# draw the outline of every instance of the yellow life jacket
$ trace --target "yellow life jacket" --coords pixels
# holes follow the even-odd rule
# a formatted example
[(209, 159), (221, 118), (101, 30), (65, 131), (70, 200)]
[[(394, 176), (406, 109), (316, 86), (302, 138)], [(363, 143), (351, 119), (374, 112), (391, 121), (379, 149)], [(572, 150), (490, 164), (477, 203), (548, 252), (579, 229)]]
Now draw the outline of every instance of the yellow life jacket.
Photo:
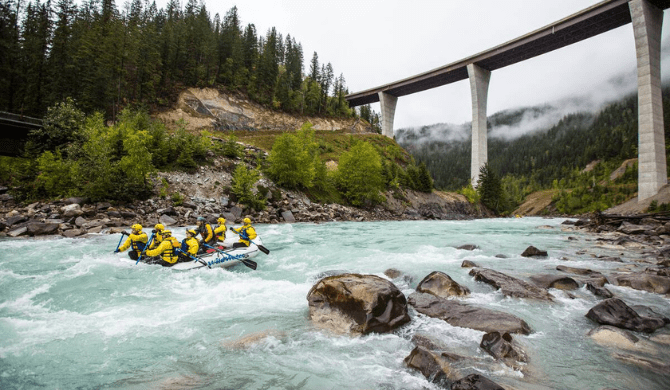
[(178, 254), (176, 250), (178, 248), (180, 248), (180, 244), (178, 240), (174, 237), (169, 237), (162, 242), (168, 242), (170, 245), (160, 244), (164, 247), (161, 253), (161, 258), (165, 261), (172, 264), (176, 263), (178, 259)]

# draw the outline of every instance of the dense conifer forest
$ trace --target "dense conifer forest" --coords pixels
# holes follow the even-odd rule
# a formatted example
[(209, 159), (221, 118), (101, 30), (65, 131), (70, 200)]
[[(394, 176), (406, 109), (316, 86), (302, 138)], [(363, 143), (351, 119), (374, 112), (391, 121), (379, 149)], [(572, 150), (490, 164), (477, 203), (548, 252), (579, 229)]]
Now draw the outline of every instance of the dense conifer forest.
[(204, 2), (197, 0), (187, 0), (183, 8), (178, 0), (170, 0), (165, 9), (158, 9), (155, 2), (147, 0), (130, 0), (118, 8), (114, 0), (51, 0), (45, 1), (3, 0), (0, 4), (0, 110), (41, 118), (48, 108), (70, 96), (85, 113), (102, 112), (107, 119), (116, 120), (120, 111), (129, 106), (150, 109), (171, 104), (184, 87), (213, 87), (246, 93), (249, 98), (270, 108), (298, 114), (342, 117), (354, 114), (343, 97), (348, 93), (344, 76), (337, 76), (331, 64), (321, 62), (316, 51), (312, 55), (308, 71), (304, 70), (305, 54), (300, 43), (289, 34), (283, 35), (273, 27), (265, 32), (257, 31), (253, 23), (242, 25), (236, 6), (223, 15), (210, 15)]

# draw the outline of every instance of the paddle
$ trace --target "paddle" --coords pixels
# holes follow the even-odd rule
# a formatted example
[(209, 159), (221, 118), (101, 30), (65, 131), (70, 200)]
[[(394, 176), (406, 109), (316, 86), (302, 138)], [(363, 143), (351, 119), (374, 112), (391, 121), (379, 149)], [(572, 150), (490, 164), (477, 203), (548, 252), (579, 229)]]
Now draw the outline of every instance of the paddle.
[(262, 245), (257, 244), (255, 243), (245, 235), (238, 232), (232, 227), (230, 227), (230, 230), (239, 235), (244, 239), (257, 246), (261, 251), (267, 255), (269, 255), (270, 251), (265, 247)]
[(123, 231), (121, 233), (122, 235), (120, 239), (114, 252), (114, 253), (118, 253), (119, 252), (119, 248), (122, 242), (123, 238), (126, 235), (130, 235), (127, 232)]
[[(257, 266), (257, 263), (251, 260), (247, 259), (237, 259), (240, 261), (246, 266), (252, 269), (252, 270), (256, 270)], [(202, 244), (206, 247), (213, 249), (218, 252), (228, 257), (233, 257), (226, 253), (226, 252), (210, 246), (206, 244)]]
[(197, 262), (199, 262), (204, 265), (211, 269), (211, 267), (208, 263), (201, 259), (196, 258), (189, 254), (190, 253), (185, 252), (179, 248), (176, 248), (176, 251), (183, 254), (188, 257)]
[(139, 263), (142, 258), (142, 257), (147, 249), (151, 244), (154, 237), (155, 233), (152, 232), (152, 233), (145, 246), (138, 258), (136, 264), (136, 265)]

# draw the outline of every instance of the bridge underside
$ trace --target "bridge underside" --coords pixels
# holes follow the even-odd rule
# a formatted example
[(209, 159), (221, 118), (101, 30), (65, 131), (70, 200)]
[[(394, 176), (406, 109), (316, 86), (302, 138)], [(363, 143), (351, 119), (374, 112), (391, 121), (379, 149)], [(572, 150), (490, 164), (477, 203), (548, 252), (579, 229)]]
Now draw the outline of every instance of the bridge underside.
[[(578, 13), (503, 44), (461, 60), (412, 77), (367, 90), (351, 94), (346, 97), (351, 107), (379, 102), (379, 91), (392, 96), (399, 97), (457, 82), (468, 78), (467, 65), (473, 63), (484, 70), (493, 71), (555, 50), (592, 37), (632, 22), (628, 0), (614, 0), (597, 4)], [(658, 0), (649, 2), (661, 9), (670, 8), (670, 0)]]

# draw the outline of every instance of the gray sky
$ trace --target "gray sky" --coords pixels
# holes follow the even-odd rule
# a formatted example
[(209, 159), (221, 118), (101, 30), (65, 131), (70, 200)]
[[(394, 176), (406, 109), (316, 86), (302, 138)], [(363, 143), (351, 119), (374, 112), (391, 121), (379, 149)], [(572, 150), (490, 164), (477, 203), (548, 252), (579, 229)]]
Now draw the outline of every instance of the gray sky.
[[(225, 0), (206, 0), (205, 4), (212, 17), (218, 12), (222, 18), (233, 5), (237, 5), (242, 24), (254, 23), (260, 35), (273, 26), (285, 36), (289, 34), (302, 44), (307, 70), (314, 51), (318, 53), (320, 64), (331, 62), (336, 75), (343, 73), (350, 92), (364, 90), (414, 75), (464, 58), (525, 34), (599, 2), (595, 0), (373, 0), (246, 0), (237, 2)], [(630, 24), (587, 40), (517, 64), (492, 72), (488, 98), (488, 114), (521, 106), (549, 103), (578, 95), (590, 99), (581, 108), (595, 109), (605, 101), (635, 90), (636, 76), (635, 50), (632, 28)], [(444, 122), (457, 124), (471, 120), (471, 103), (468, 79), (457, 83), (399, 98), (395, 118), (394, 129)], [(664, 13), (663, 46), (668, 45), (668, 12)], [(668, 61), (663, 61), (662, 69), (663, 79), (668, 72)], [(371, 106), (379, 112), (379, 103)], [(156, 2), (163, 8), (166, 1)], [(663, 57), (667, 56), (670, 50), (664, 50)]]

